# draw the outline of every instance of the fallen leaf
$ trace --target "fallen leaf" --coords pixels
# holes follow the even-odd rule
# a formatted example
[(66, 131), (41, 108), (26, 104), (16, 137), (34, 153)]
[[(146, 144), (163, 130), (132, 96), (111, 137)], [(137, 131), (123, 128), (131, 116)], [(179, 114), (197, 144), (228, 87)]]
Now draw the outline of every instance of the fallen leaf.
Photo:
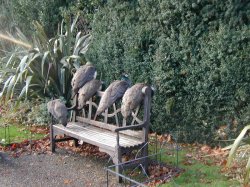
[(71, 184), (72, 181), (68, 179), (65, 179), (64, 182), (64, 184), (68, 185)]
[(227, 162), (227, 160), (225, 159), (221, 161), (219, 165), (222, 166), (226, 166)]
[(211, 147), (210, 147), (206, 145), (205, 145), (201, 147), (201, 151), (205, 153), (210, 153), (211, 151)]
[(70, 141), (69, 144), (70, 147), (73, 147), (74, 146), (74, 142), (72, 141)]

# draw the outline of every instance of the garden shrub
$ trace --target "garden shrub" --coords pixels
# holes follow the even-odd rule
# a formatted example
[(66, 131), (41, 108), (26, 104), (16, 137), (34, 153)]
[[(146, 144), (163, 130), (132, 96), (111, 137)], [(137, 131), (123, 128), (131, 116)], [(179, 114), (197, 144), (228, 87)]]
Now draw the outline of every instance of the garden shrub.
[(47, 102), (50, 101), (46, 98), (47, 99), (40, 100), (36, 100), (30, 111), (27, 116), (28, 116), (28, 118), (27, 123), (31, 124), (40, 125), (47, 125), (51, 123), (51, 119), (47, 109)]
[(20, 101), (18, 105), (13, 101), (11, 101), (7, 103), (1, 103), (1, 112), (0, 117), (4, 122), (5, 123), (9, 124), (28, 125), (46, 125), (50, 124), (51, 120), (50, 116), (47, 110), (47, 102), (50, 100), (47, 98), (44, 99), (40, 99), (26, 100), (21, 102)]
[(162, 133), (179, 131), (179, 138), (183, 141), (192, 142), (197, 141), (205, 143), (214, 143), (216, 131), (221, 125), (226, 125), (228, 130), (227, 137), (235, 136), (233, 129), (240, 129), (244, 123), (249, 122), (249, 118), (243, 117), (249, 114), (250, 76), (250, 3), (246, 1), (227, 0), (223, 1), (177, 0), (151, 0), (147, 1), (137, 0), (128, 1), (111, 0), (95, 14), (92, 27), (93, 42), (89, 49), (87, 56), (97, 67), (100, 77), (109, 84), (112, 80), (120, 78), (121, 72), (127, 72), (133, 83), (144, 82), (154, 85), (156, 89), (156, 93), (153, 98), (152, 111), (152, 130)]
[(62, 9), (62, 13), (63, 17), (68, 16), (75, 16), (73, 17), (79, 16), (79, 21), (78, 19), (77, 26), (78, 30), (87, 34), (91, 31), (91, 23), (93, 19), (95, 14), (98, 10), (100, 8), (106, 3), (106, 0), (76, 0), (72, 1), (69, 7), (66, 7)]
[(59, 23), (60, 23), (62, 19), (61, 12), (64, 8), (69, 6), (71, 1), (65, 0), (67, 1), (55, 0), (34, 1), (32, 0), (13, 0), (12, 3), (6, 3), (2, 5), (12, 5), (10, 6), (6, 6), (6, 8), (11, 11), (9, 12), (14, 12), (14, 14), (12, 14), (13, 19), (11, 24), (14, 24), (15, 27), (19, 27), (26, 35), (32, 35), (32, 32), (34, 32), (33, 25), (33, 21), (38, 21), (44, 27), (46, 32), (50, 37), (57, 33), (58, 22)]
[(78, 30), (85, 31), (89, 32), (90, 28), (90, 23), (99, 7), (105, 4), (105, 0), (63, 0), (65, 1), (57, 0), (46, 0), (42, 1), (24, 0), (16, 0), (8, 1), (0, 0), (1, 10), (0, 15), (0, 30), (11, 31), (9, 30), (15, 31), (14, 28), (17, 27), (21, 29), (26, 35), (31, 36), (34, 31), (33, 22), (37, 21), (45, 28), (46, 34), (50, 37), (54, 36), (57, 32), (58, 28), (58, 24), (63, 20), (61, 19), (68, 17), (69, 15), (73, 17), (80, 15), (80, 18), (78, 22)]

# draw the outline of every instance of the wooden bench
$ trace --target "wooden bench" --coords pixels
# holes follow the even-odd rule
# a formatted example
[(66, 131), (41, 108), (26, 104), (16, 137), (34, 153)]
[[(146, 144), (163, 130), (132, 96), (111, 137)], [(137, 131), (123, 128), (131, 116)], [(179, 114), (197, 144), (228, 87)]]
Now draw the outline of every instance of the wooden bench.
[[(71, 118), (66, 127), (61, 124), (51, 124), (50, 130), (51, 150), (53, 153), (55, 150), (55, 143), (67, 140), (75, 140), (75, 144), (78, 145), (78, 140), (81, 140), (85, 142), (99, 147), (99, 151), (109, 154), (116, 165), (116, 172), (121, 173), (123, 168), (121, 167), (122, 159), (122, 155), (133, 150), (139, 150), (142, 154), (140, 155), (146, 158), (141, 160), (145, 170), (148, 171), (148, 161), (146, 156), (148, 155), (148, 135), (150, 120), (151, 88), (146, 85), (142, 90), (144, 97), (142, 104), (134, 111), (129, 119), (125, 120), (121, 115), (120, 100), (107, 109), (95, 120), (94, 119), (95, 114), (100, 98), (104, 92), (100, 91), (86, 103), (85, 109), (79, 110), (76, 109), (77, 103), (77, 98), (74, 99), (75, 106), (72, 113)], [(68, 138), (57, 139), (56, 135), (63, 134)], [(118, 176), (119, 182), (121, 182), (121, 178)]]

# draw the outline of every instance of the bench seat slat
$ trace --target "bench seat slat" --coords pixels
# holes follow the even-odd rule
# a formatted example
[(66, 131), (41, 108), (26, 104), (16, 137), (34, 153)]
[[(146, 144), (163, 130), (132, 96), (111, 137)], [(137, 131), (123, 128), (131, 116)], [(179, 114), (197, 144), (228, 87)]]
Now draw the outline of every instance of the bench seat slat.
[[(93, 126), (89, 125), (90, 126), (84, 127), (88, 129), (88, 133), (93, 135), (98, 134), (100, 136), (108, 138), (110, 140), (114, 141), (115, 145), (116, 143), (116, 138), (114, 138), (114, 136), (116, 137), (116, 133), (108, 131), (104, 129), (97, 128)], [(131, 144), (137, 144), (137, 143), (139, 139), (138, 138), (130, 137), (132, 136), (122, 135), (120, 141), (122, 143), (130, 145)], [(72, 122), (72, 126), (74, 125)]]
[[(62, 132), (62, 133), (76, 138), (84, 141), (85, 142), (93, 144), (100, 147), (107, 148), (114, 151), (116, 146), (117, 141), (116, 138), (116, 133), (109, 131), (105, 129), (101, 129), (97, 127), (91, 125), (78, 123), (76, 122), (69, 122), (65, 128), (62, 124), (57, 124), (53, 126), (54, 130), (57, 131)], [(143, 143), (143, 141), (137, 138), (123, 134), (120, 134), (120, 146), (125, 147), (131, 147), (139, 145)]]
[[(116, 138), (113, 137), (116, 136), (116, 133), (112, 133), (108, 132), (108, 134), (106, 130), (100, 129), (97, 130), (96, 127), (90, 126), (88, 126), (88, 129), (90, 133), (91, 133), (91, 132), (95, 134), (102, 135), (104, 137), (110, 138), (109, 139), (114, 141), (115, 144), (116, 142)], [(130, 146), (131, 142), (132, 144), (134, 143), (135, 145), (138, 141), (138, 139), (132, 139), (131, 137), (124, 135), (122, 135), (122, 139), (120, 139), (121, 144), (122, 143), (126, 143), (124, 144), (128, 143)]]
[[(86, 124), (90, 124), (99, 128), (108, 129), (106, 130), (114, 131), (117, 127), (117, 126), (110, 124), (109, 124), (102, 122), (92, 120), (77, 116), (76, 119), (78, 121)], [(122, 131), (119, 133), (135, 137), (137, 138), (141, 138), (142, 136), (142, 130), (137, 131), (131, 130), (124, 130), (126, 131)]]

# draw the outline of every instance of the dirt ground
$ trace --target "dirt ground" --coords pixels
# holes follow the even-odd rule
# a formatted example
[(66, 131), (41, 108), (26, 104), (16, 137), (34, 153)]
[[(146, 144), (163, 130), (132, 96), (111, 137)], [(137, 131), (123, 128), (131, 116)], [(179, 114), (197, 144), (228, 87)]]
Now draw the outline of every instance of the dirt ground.
[[(65, 186), (82, 187), (88, 186), (99, 187), (107, 186), (107, 177), (105, 167), (109, 161), (106, 159), (97, 158), (88, 156), (86, 157), (67, 151), (58, 148), (56, 154), (42, 154), (32, 153), (28, 155), (23, 155), (17, 158), (10, 157), (7, 153), (0, 152), (0, 186), (7, 187), (45, 187), (43, 186), (50, 187), (61, 187)], [(109, 176), (109, 186), (122, 186), (117, 183), (114, 176), (111, 173)]]

